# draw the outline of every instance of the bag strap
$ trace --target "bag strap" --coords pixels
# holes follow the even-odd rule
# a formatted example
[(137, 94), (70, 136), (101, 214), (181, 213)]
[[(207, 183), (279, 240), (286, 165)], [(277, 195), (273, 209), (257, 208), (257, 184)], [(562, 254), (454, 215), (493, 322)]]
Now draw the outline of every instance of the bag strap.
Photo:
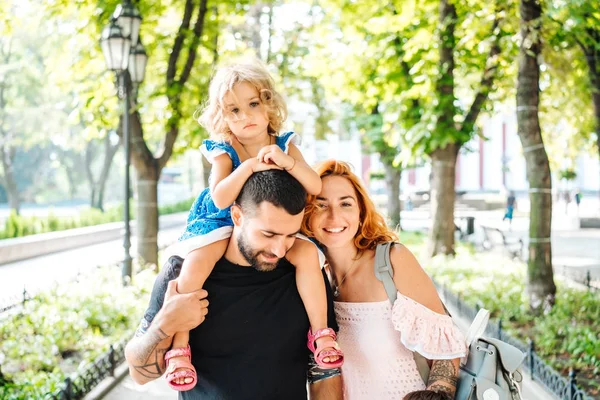
[(469, 328), (466, 335), (466, 341), (467, 349), (473, 343), (482, 337), (484, 333), (488, 323), (490, 317), (490, 313), (487, 309), (481, 308), (478, 312), (472, 323)]
[[(397, 297), (397, 289), (393, 280), (393, 270), (390, 257), (391, 246), (395, 243), (393, 242), (385, 242), (377, 245), (375, 252), (375, 275), (383, 284), (391, 304), (393, 305)], [(420, 353), (413, 351), (413, 356), (419, 373), (424, 383), (427, 385), (430, 369), (429, 361), (423, 356)]]
[(397, 297), (397, 290), (393, 278), (393, 269), (391, 264), (390, 255), (391, 247), (394, 242), (385, 242), (377, 245), (375, 252), (375, 262), (374, 266), (375, 270), (375, 275), (383, 284), (389, 299), (392, 304), (393, 305)]
[[(393, 280), (393, 269), (390, 258), (391, 246), (396, 242), (385, 242), (377, 245), (375, 252), (375, 275), (378, 280), (382, 281), (383, 284), (391, 304), (393, 305), (397, 297), (397, 289)], [(442, 301), (442, 305), (447, 315), (451, 317), (452, 316)]]

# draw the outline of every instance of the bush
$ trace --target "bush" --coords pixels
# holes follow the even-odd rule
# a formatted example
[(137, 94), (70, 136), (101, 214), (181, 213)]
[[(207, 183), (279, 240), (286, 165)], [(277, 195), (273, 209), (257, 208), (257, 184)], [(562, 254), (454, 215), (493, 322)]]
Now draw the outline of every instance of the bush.
[(195, 200), (194, 198), (185, 200), (172, 204), (159, 207), (159, 214), (164, 215), (176, 213), (181, 212), (186, 212), (190, 210), (192, 205)]
[(147, 270), (137, 275), (133, 285), (126, 287), (114, 283), (120, 281), (120, 271), (114, 267), (104, 267), (76, 283), (64, 284), (25, 303), (23, 310), (12, 315), (5, 315), (0, 326), (0, 350), (1, 372), (5, 384), (0, 386), (0, 399), (25, 399), (42, 398), (59, 387), (67, 376), (108, 350), (108, 346), (133, 333), (147, 304), (148, 289), (152, 287), (153, 274)]
[[(0, 230), (0, 239), (13, 238), (42, 233), (60, 231), (70, 229), (96, 225), (113, 222), (118, 222), (123, 220), (123, 204), (108, 208), (103, 212), (97, 209), (91, 208), (82, 209), (76, 217), (57, 217), (52, 211), (46, 217), (28, 217), (17, 215), (13, 210), (5, 222), (4, 230)], [(174, 204), (159, 207), (159, 215), (165, 215), (180, 212), (186, 212), (190, 209), (194, 199), (188, 199)], [(132, 201), (130, 208), (130, 213), (131, 219), (135, 219), (135, 208)]]

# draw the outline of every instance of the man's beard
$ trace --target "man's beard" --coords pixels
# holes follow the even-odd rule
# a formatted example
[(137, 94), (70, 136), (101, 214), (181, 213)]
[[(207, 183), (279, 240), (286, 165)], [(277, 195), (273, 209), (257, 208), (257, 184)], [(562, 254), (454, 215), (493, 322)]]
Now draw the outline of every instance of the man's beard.
[(271, 263), (263, 262), (259, 261), (258, 257), (262, 254), (266, 255), (270, 257), (273, 255), (263, 251), (254, 252), (254, 250), (246, 241), (244, 232), (241, 232), (238, 238), (238, 248), (240, 252), (246, 260), (252, 267), (258, 271), (265, 272), (271, 271), (275, 269), (278, 263)]

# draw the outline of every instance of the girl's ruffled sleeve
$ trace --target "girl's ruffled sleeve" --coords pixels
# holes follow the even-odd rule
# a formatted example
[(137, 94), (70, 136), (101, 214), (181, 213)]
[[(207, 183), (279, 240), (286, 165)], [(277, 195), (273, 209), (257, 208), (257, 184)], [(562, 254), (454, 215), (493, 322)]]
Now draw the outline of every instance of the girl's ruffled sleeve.
[(400, 332), (402, 342), (406, 348), (419, 353), (430, 360), (441, 359), (454, 359), (466, 356), (467, 351), (465, 339), (463, 334), (454, 323), (450, 316), (436, 313), (419, 303), (399, 293), (392, 309), (392, 321), (395, 329)]
[(223, 154), (227, 154), (232, 157), (231, 151), (233, 151), (233, 149), (228, 143), (220, 141), (210, 140), (204, 140), (200, 150), (210, 163), (213, 164), (215, 158)]
[(297, 134), (293, 132), (286, 132), (277, 138), (277, 141), (279, 145), (286, 154), (289, 152), (289, 148), (290, 144), (295, 144), (293, 145), (300, 146), (301, 144), (301, 137)]

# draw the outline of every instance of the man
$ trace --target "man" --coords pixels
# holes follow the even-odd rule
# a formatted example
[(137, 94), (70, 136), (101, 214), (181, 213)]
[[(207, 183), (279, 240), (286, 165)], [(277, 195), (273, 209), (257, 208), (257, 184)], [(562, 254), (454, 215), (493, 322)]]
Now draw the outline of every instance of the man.
[[(138, 383), (142, 384), (160, 377), (165, 371), (164, 355), (170, 348), (175, 332), (190, 330), (190, 344), (193, 364), (197, 371), (198, 381), (192, 391), (180, 392), (179, 399), (266, 399), (307, 399), (306, 387), (309, 353), (306, 344), (309, 321), (295, 284), (295, 267), (285, 258), (295, 241), (295, 236), (300, 229), (305, 207), (306, 191), (287, 171), (269, 170), (253, 174), (244, 185), (231, 210), (234, 227), (225, 255), (217, 264), (201, 290), (186, 294), (177, 294), (175, 280), (182, 263), (181, 258), (172, 257), (156, 280), (149, 307), (135, 336), (127, 345), (125, 353), (132, 378)], [(309, 374), (311, 398), (324, 399), (342, 399), (340, 370), (318, 371), (313, 366)], [(292, 251), (305, 257), (318, 258), (315, 246), (302, 240)], [(326, 284), (330, 325), (336, 328), (330, 287)]]

